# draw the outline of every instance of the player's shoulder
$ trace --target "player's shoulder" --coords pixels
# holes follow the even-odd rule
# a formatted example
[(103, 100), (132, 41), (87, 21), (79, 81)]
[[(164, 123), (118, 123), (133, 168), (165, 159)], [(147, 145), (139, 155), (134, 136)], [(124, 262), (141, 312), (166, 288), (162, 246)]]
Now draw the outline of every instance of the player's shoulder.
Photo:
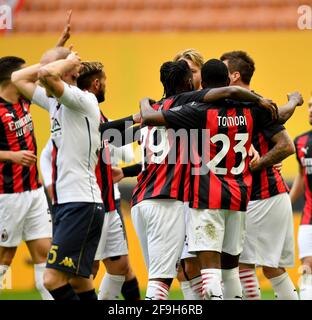
[(307, 130), (309, 131), (304, 132), (301, 134), (295, 137), (294, 142), (297, 143), (299, 139), (306, 137), (308, 137), (312, 136), (312, 130)]
[(253, 102), (244, 101), (240, 101), (231, 99), (225, 99), (225, 102), (228, 104), (232, 105), (236, 108), (249, 108), (257, 110), (261, 110), (257, 103)]
[(174, 111), (178, 111), (183, 109), (184, 111), (187, 110), (196, 112), (200, 112), (209, 108), (211, 106), (205, 103), (192, 101), (185, 104), (180, 104), (172, 107), (170, 110)]
[(65, 82), (63, 82), (64, 84), (64, 88), (67, 88), (64, 90), (69, 90), (79, 98), (79, 100), (83, 100), (85, 102), (89, 102), (93, 103), (98, 104), (98, 102), (96, 96), (91, 92), (86, 90), (82, 90), (78, 87), (76, 85), (72, 85)]
[(89, 104), (95, 106), (95, 110), (98, 111), (99, 107), (98, 109), (98, 101), (96, 97), (92, 92), (86, 91), (82, 91), (82, 90), (78, 88), (76, 89), (80, 90), (82, 95), (84, 95), (85, 99), (87, 100)]

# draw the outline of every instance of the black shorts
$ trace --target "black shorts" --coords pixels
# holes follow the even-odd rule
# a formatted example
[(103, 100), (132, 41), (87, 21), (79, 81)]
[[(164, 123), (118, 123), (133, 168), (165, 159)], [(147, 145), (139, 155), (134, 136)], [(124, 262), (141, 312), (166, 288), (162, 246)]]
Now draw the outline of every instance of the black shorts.
[(68, 273), (83, 277), (89, 278), (92, 273), (92, 268), (96, 251), (100, 240), (105, 211), (103, 204), (76, 202), (57, 205), (53, 206), (52, 214), (53, 222), (53, 234), (52, 245), (49, 253), (46, 267), (59, 270)]

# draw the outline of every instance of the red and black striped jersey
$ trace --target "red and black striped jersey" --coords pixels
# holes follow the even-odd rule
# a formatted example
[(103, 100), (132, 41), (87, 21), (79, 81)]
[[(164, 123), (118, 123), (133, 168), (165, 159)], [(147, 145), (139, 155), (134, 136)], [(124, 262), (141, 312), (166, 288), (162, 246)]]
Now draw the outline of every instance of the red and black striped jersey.
[[(13, 151), (28, 150), (33, 151), (36, 156), (37, 152), (37, 146), (34, 131), (33, 121), (30, 112), (30, 102), (22, 98), (20, 98), (18, 103), (14, 104), (8, 102), (1, 98), (0, 99), (0, 150), (5, 151)], [(36, 163), (28, 167), (16, 164), (9, 161), (0, 162), (0, 194), (9, 193), (16, 193), (38, 189), (41, 185), (38, 176), (38, 171)]]
[[(251, 200), (261, 200), (266, 199), (272, 197), (281, 193), (288, 192), (289, 189), (286, 183), (283, 179), (281, 173), (272, 166), (252, 173), (253, 177), (252, 184)], [(258, 152), (260, 156), (264, 155), (272, 149), (274, 145), (270, 139), (275, 134), (285, 129), (282, 125), (279, 126), (277, 125), (273, 127), (275, 131), (271, 134), (269, 138), (260, 132), (254, 135), (253, 140), (253, 144), (255, 148)], [(252, 91), (253, 92), (261, 97), (262, 96)]]
[[(114, 188), (112, 176), (112, 172), (110, 155), (109, 144), (108, 140), (102, 140), (102, 145), (99, 153), (99, 157), (98, 163), (95, 170), (97, 181), (101, 191), (101, 196), (103, 201), (104, 207), (106, 212), (114, 211), (116, 209), (114, 192)], [(101, 123), (109, 122), (108, 120), (101, 111)]]
[(312, 224), (312, 131), (309, 131), (297, 137), (294, 141), (296, 149), (296, 156), (300, 166), (302, 168), (304, 177), (304, 190), (305, 190), (304, 194), (305, 202), (303, 210), (303, 216), (302, 214), (301, 224)]
[[(132, 206), (144, 200), (155, 198), (168, 199), (174, 199), (182, 201), (188, 201), (189, 193), (189, 174), (190, 166), (188, 162), (182, 160), (187, 152), (185, 145), (181, 139), (175, 139), (175, 134), (169, 131), (164, 127), (154, 127), (150, 126), (141, 128), (141, 143), (143, 159), (142, 160), (142, 171), (139, 175), (137, 184), (133, 192), (132, 201)], [(152, 106), (156, 110), (169, 110), (179, 99), (175, 97), (162, 100)]]
[(190, 204), (191, 208), (210, 209), (225, 209), (237, 211), (246, 211), (251, 192), (252, 177), (249, 168), (249, 162), (248, 151), (251, 145), (253, 134), (259, 130), (271, 132), (275, 127), (268, 113), (257, 107), (246, 107), (246, 104), (238, 104), (231, 101), (224, 101), (208, 105), (206, 104), (193, 103), (163, 111), (168, 126), (176, 130), (182, 128), (190, 130), (191, 141), (194, 135), (192, 130), (198, 129), (202, 132), (197, 132), (197, 144), (191, 143), (192, 165), (190, 195)]
[[(272, 166), (252, 173), (253, 178), (252, 183), (252, 187), (251, 200), (260, 200), (269, 198), (279, 194), (284, 193), (290, 191), (280, 172)], [(259, 153), (260, 156), (262, 156), (269, 152), (274, 146), (273, 142), (269, 139), (261, 132), (254, 134), (252, 142), (255, 148)], [(285, 129), (281, 124), (275, 127), (274, 132), (272, 132), (272, 136), (277, 133)]]

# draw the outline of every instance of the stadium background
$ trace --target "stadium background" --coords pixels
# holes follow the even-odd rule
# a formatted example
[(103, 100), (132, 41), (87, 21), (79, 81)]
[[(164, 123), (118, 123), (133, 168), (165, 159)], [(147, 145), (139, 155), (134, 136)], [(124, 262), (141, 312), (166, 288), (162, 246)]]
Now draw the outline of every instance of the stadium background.
[[(159, 68), (163, 62), (171, 59), (178, 51), (188, 48), (195, 48), (201, 52), (206, 59), (219, 57), (224, 52), (238, 49), (247, 51), (256, 61), (256, 70), (252, 83), (252, 88), (264, 96), (271, 98), (280, 105), (286, 102), (286, 94), (297, 89), (304, 95), (305, 103), (285, 125), (292, 138), (310, 128), (308, 121), (307, 103), (310, 98), (312, 66), (310, 62), (312, 49), (311, 30), (297, 30), (298, 6), (303, 2), (298, 0), (286, 1), (277, 0), (255, 1), (238, 0), (232, 1), (223, 0), (215, 1), (187, 1), (127, 0), (88, 1), (89, 7), (84, 7), (83, 1), (51, 1), (25, 1), (8, 1), (17, 7), (12, 30), (0, 33), (0, 56), (13, 55), (24, 57), (28, 64), (37, 63), (45, 50), (55, 45), (64, 25), (67, 9), (73, 8), (72, 36), (68, 43), (73, 44), (83, 60), (99, 60), (104, 63), (107, 79), (106, 101), (100, 106), (107, 117), (115, 119), (137, 112), (139, 100), (143, 97), (148, 96), (157, 99), (162, 96), (162, 89), (159, 79)], [(122, 200), (130, 246), (130, 258), (143, 290), (147, 282), (147, 275), (138, 241), (131, 222), (128, 202), (135, 179), (129, 179), (121, 184)], [(18, 250), (16, 258), (12, 266), (12, 280), (13, 290), (17, 292), (34, 290), (33, 270), (24, 243)], [(34, 105), (32, 111), (39, 150), (39, 155), (49, 136), (49, 115)], [(294, 155), (283, 162), (283, 175), (291, 185), (296, 174), (298, 166)], [(297, 258), (295, 268), (290, 270), (291, 277), (297, 284), (299, 262)], [(300, 204), (295, 209), (294, 219), (296, 235), (300, 218), (298, 212)], [(271, 287), (259, 271), (262, 289), (266, 290)], [(95, 283), (98, 287), (104, 270), (102, 266)], [(136, 157), (141, 157), (138, 146), (134, 145)], [(178, 284), (175, 280), (173, 289), (178, 289)], [(129, 7), (131, 3), (136, 5), (129, 11)], [(164, 8), (154, 7), (163, 3)], [(0, 5), (9, 2), (0, 0)], [(130, 12), (129, 16), (124, 15), (126, 11)]]

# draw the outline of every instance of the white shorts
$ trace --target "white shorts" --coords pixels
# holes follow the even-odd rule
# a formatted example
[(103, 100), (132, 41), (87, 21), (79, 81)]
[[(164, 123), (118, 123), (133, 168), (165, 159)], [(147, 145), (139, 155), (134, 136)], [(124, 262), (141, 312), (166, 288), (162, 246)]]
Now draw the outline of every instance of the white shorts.
[(176, 278), (177, 271), (182, 251), (185, 233), (184, 207), (183, 202), (169, 199), (154, 199), (152, 200), (145, 200), (137, 204), (131, 209), (132, 221), (140, 242), (146, 266), (147, 266), (149, 279), (162, 278)]
[(298, 235), (299, 258), (302, 259), (306, 257), (312, 257), (312, 225), (306, 224), (305, 225), (301, 225), (299, 226)]
[(209, 251), (224, 252), (235, 256), (241, 253), (245, 232), (245, 212), (219, 209), (194, 209), (190, 208), (190, 220), (187, 226), (187, 232), (189, 239), (189, 251), (192, 252)]
[[(198, 256), (195, 254), (193, 254), (188, 251), (189, 249), (189, 242), (188, 238), (187, 233), (185, 235), (184, 244), (181, 257), (181, 260), (191, 258), (195, 258)], [(190, 210), (189, 203), (185, 201), (184, 205), (185, 221), (185, 222), (186, 227), (189, 223), (190, 217)]]
[(46, 196), (43, 187), (36, 190), (26, 191), (21, 193), (5, 194), (0, 194), (0, 246), (5, 247), (17, 247), (22, 240), (28, 241), (47, 238), (52, 238), (52, 225), (51, 216), (48, 207)]
[(108, 258), (120, 256), (128, 255), (128, 249), (127, 244), (124, 227), (122, 222), (120, 216), (116, 210), (105, 213), (104, 222), (103, 224), (101, 236), (94, 260), (102, 260)]
[(243, 263), (276, 268), (281, 267), (294, 267), (294, 239), (293, 216), (291, 203), (288, 193), (283, 193), (267, 199), (262, 200), (250, 201), (248, 205), (246, 220), (246, 236), (242, 253), (239, 261)]

